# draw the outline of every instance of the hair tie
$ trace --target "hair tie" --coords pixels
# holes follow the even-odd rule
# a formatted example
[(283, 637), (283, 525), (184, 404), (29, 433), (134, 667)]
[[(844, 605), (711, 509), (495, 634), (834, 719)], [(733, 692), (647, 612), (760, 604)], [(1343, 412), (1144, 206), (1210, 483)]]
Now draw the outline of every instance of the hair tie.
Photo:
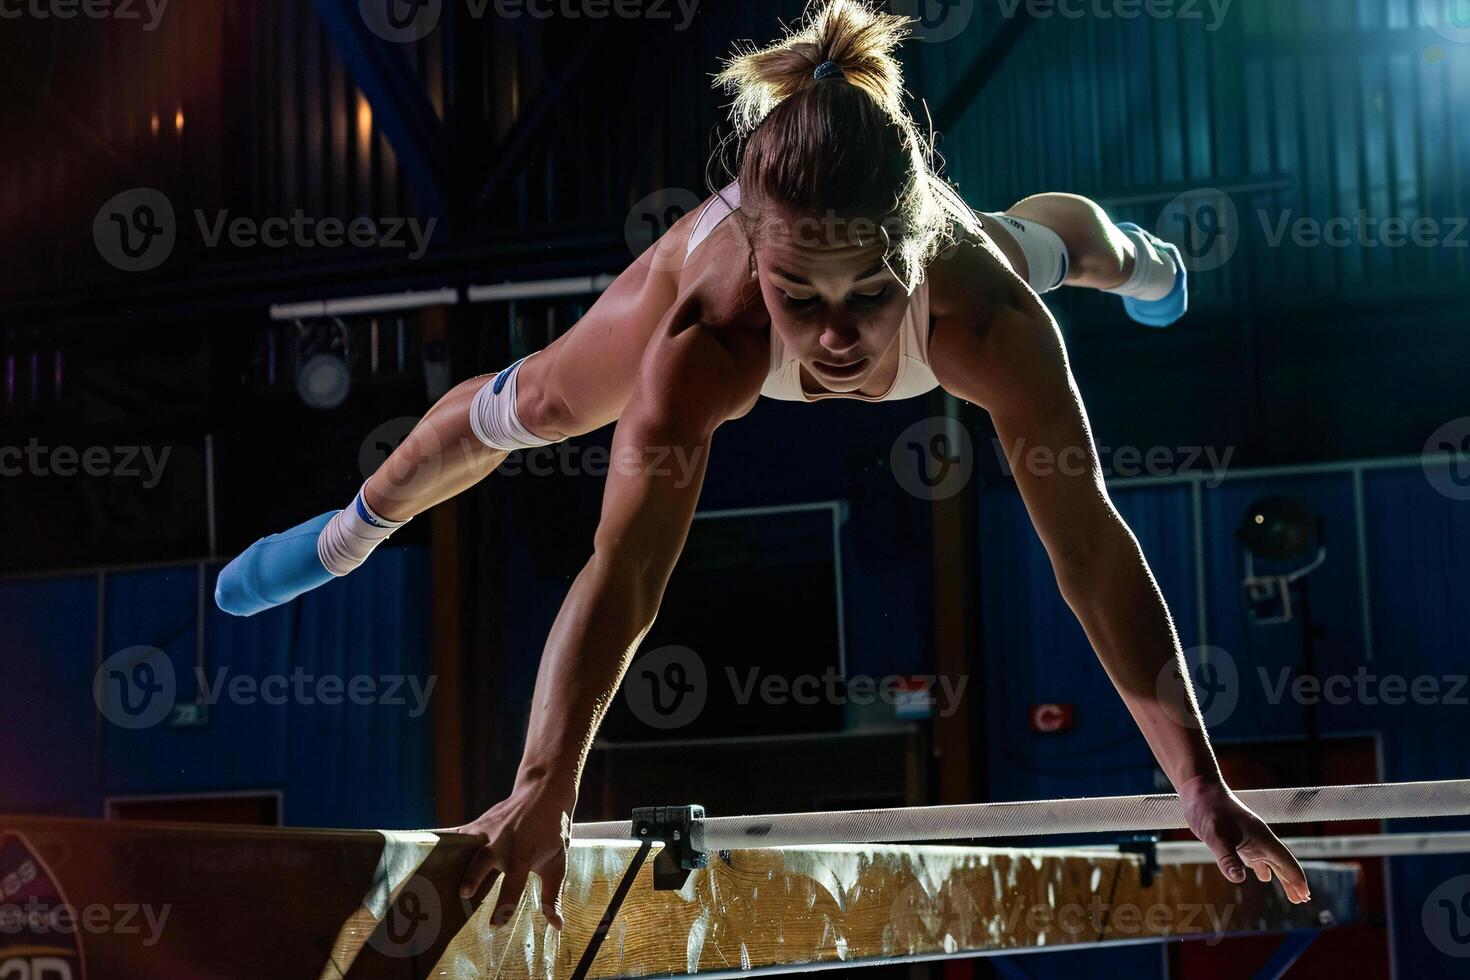
[(829, 60), (823, 63), (815, 69), (813, 76), (815, 80), (820, 81), (835, 77), (845, 77), (845, 73), (837, 62)]

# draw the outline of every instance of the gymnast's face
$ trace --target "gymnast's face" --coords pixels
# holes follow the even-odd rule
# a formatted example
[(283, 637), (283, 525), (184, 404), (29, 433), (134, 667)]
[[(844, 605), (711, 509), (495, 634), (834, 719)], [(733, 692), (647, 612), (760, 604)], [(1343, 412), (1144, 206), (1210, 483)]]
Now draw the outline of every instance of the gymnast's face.
[(822, 387), (830, 391), (848, 393), (860, 390), (873, 378), (876, 370), (890, 363), (884, 356), (894, 347), (909, 298), (884, 261), (885, 250), (877, 236), (839, 224), (818, 225), (780, 219), (763, 221), (755, 250), (756, 267), (766, 307), (774, 327), (788, 349)]

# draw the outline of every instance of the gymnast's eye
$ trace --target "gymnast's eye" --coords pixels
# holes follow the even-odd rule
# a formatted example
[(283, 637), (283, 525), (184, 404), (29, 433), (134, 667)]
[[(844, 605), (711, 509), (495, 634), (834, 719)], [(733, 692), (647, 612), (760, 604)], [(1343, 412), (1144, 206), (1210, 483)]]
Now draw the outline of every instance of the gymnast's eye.
[(886, 300), (890, 294), (891, 286), (884, 286), (883, 288), (873, 293), (855, 292), (850, 295), (850, 302), (862, 306), (877, 306)]
[(791, 308), (797, 310), (810, 310), (815, 308), (821, 304), (821, 298), (817, 295), (813, 295), (809, 297), (795, 297), (788, 293), (783, 292), (784, 302)]

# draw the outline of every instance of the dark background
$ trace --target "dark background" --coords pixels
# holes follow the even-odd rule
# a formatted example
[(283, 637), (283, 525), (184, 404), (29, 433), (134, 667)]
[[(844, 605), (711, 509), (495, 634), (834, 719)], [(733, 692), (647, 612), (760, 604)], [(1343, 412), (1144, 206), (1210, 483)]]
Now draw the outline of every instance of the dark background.
[[(708, 80), (736, 38), (769, 39), (800, 3), (705, 1), (687, 27), (672, 19), (471, 18), (468, 5), (445, 2), (439, 27), (414, 44), (383, 44), (344, 0), (174, 1), (160, 23), (16, 18), (0, 26), (0, 446), (168, 452), (160, 481), (28, 471), (0, 477), (0, 685), (15, 702), (3, 729), (46, 733), (49, 759), (18, 759), (0, 785), (3, 809), (94, 816), (123, 796), (278, 793), (286, 824), (423, 825), (462, 819), (500, 798), (515, 770), (538, 654), (566, 588), (590, 552), (603, 483), (595, 473), (496, 475), (433, 520), (419, 519), (358, 574), (282, 611), (234, 622), (205, 602), (220, 564), (258, 537), (346, 503), (373, 464), (449, 383), (501, 368), (573, 326), (591, 295), (274, 322), (270, 304), (617, 272), (704, 192), (725, 102)], [(974, 208), (995, 212), (1034, 192), (1073, 191), (1189, 247), (1225, 229), (1214, 253), (1195, 248), (1191, 315), (1169, 332), (1133, 326), (1114, 297), (1067, 291), (1051, 295), (1100, 446), (1173, 451), (1153, 482), (1120, 480), (1115, 492), (1169, 596), (1186, 647), (1218, 646), (1252, 679), (1260, 668), (1306, 671), (1300, 625), (1257, 626), (1240, 600), (1241, 555), (1233, 533), (1254, 498), (1284, 492), (1324, 519), (1330, 560), (1311, 580), (1318, 670), (1451, 677), (1466, 673), (1463, 609), (1470, 578), (1470, 505), (1438, 491), (1418, 462), (1435, 430), (1470, 415), (1470, 247), (1274, 245), (1268, 231), (1284, 218), (1432, 218), (1470, 244), (1470, 47), (1433, 28), (1419, 0), (1236, 0), (1221, 23), (1180, 18), (1002, 15), (1000, 3), (935, 2), (904, 58), (910, 92), (928, 102), (948, 171)], [(808, 714), (713, 711), (689, 732), (644, 731), (621, 707), (607, 734), (662, 749), (598, 748), (579, 818), (623, 814), (634, 792), (700, 800), (715, 811), (1152, 791), (1156, 771), (1062, 602), (979, 411), (934, 397), (883, 406), (763, 404), (719, 435), (702, 506), (712, 510), (841, 502), (848, 671), (866, 676), (961, 673), (971, 681), (962, 710), (944, 722), (826, 704)], [(1390, 780), (1465, 776), (1465, 706), (1348, 705), (1311, 714), (1246, 686), (1218, 733), (1240, 782)], [(250, 670), (445, 671), (434, 714), (420, 718), (317, 707), (217, 709), (206, 726), (125, 733), (97, 723), (88, 687), (97, 660), (135, 644), (163, 648), (184, 678), (193, 662)], [(833, 612), (826, 546), (796, 537), (781, 564), (761, 547), (715, 546), (731, 566), (690, 558), (670, 587), (679, 607), (652, 641), (698, 649), (713, 670), (741, 654), (802, 673), (829, 660)], [(209, 247), (194, 213), (435, 220), (438, 233), (422, 258), (396, 248)], [(1359, 963), (1386, 964), (1389, 930), (1402, 975), (1436, 975), (1452, 967), (1419, 927), (1421, 904), (1457, 862), (1400, 861)], [(139, 186), (160, 190), (173, 206), (178, 243), (157, 269), (124, 273), (99, 252), (93, 224), (106, 201)], [(971, 435), (975, 476), (958, 497), (936, 503), (905, 491), (891, 452), (909, 425), (948, 414)], [(337, 410), (310, 409), (296, 393), (297, 367), (337, 331), (345, 338), (353, 391)], [(1077, 728), (1050, 738), (1029, 730), (1029, 707), (1054, 700), (1076, 706)], [(1232, 479), (1219, 487), (1176, 465), (1194, 446), (1229, 455)], [(1159, 952), (1135, 949), (1085, 960), (1160, 976)], [(1087, 966), (1061, 956), (1029, 960), (1027, 969), (1073, 971)]]

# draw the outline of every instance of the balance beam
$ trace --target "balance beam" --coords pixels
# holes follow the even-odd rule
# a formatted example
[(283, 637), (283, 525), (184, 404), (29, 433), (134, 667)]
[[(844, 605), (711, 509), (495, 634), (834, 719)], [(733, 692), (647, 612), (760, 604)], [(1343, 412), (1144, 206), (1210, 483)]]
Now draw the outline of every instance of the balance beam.
[[(140, 976), (363, 978), (563, 978), (571, 975), (638, 846), (630, 841), (574, 841), (563, 898), (566, 930), (551, 930), (539, 913), (540, 881), (533, 877), (510, 923), (499, 929), (488, 924), (489, 904), (464, 903), (455, 894), (459, 876), (478, 842), (455, 834), (304, 830), (0, 817), (0, 976), (9, 968), (52, 980)], [(1141, 857), (1105, 851), (889, 845), (809, 845), (719, 852), (678, 891), (654, 891), (651, 860), (644, 863), (588, 977), (750, 974), (1184, 939), (1214, 942), (1231, 935), (1320, 929), (1355, 921), (1357, 869), (1349, 864), (1308, 864), (1313, 903), (1291, 907), (1276, 885), (1230, 884), (1211, 866), (1167, 865), (1145, 886)]]

